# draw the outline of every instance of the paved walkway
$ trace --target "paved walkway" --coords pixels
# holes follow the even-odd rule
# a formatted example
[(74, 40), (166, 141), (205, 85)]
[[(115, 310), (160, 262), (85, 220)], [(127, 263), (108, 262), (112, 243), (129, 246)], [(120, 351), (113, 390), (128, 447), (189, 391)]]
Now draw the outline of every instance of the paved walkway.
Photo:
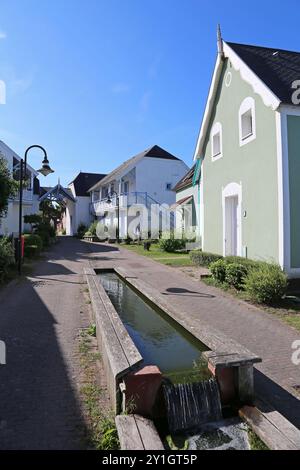
[(274, 316), (236, 299), (218, 289), (210, 287), (198, 280), (195, 280), (178, 269), (162, 265), (157, 262), (124, 249), (118, 250), (115, 246), (93, 244), (93, 266), (104, 267), (123, 266), (156, 289), (165, 301), (167, 297), (171, 305), (188, 316), (192, 315), (205, 321), (225, 334), (239, 342), (253, 352), (262, 357), (263, 362), (256, 367), (255, 381), (258, 394), (263, 398), (268, 400), (277, 409), (300, 428), (300, 400), (296, 395), (296, 388), (300, 386), (300, 366), (292, 365), (291, 356), (293, 351), (291, 347), (293, 341), (300, 338), (300, 333), (282, 322)]
[(87, 317), (82, 307), (83, 297), (81, 292), (83, 279), (82, 274), (83, 268), (87, 263), (88, 246), (75, 239), (63, 239), (52, 248), (48, 259), (39, 262), (30, 277), (15, 283), (0, 291), (0, 339), (5, 341), (7, 349), (7, 364), (0, 366), (0, 449), (81, 449), (83, 444), (84, 424), (82, 420), (78, 401), (76, 396), (75, 379), (78, 374), (75, 339), (79, 328), (87, 325)]
[(300, 384), (300, 368), (291, 363), (291, 344), (300, 334), (270, 315), (242, 303), (184, 274), (179, 270), (168, 267), (123, 249), (120, 251), (113, 246), (86, 243), (70, 238), (62, 238), (59, 244), (53, 247), (48, 258), (38, 264), (30, 277), (15, 283), (0, 291), (0, 339), (7, 343), (7, 364), (0, 367), (0, 449), (81, 449), (84, 426), (76, 391), (76, 377), (79, 372), (75, 350), (75, 339), (79, 328), (87, 326), (88, 318), (83, 305), (82, 286), (82, 269), (91, 262), (98, 266), (122, 266), (135, 271), (135, 274), (158, 290), (163, 299), (167, 298), (173, 307), (185, 312), (187, 316), (194, 315), (199, 317), (238, 341), (263, 358), (263, 363), (257, 367), (256, 382), (259, 393), (300, 428), (300, 400), (291, 394), (294, 386)]

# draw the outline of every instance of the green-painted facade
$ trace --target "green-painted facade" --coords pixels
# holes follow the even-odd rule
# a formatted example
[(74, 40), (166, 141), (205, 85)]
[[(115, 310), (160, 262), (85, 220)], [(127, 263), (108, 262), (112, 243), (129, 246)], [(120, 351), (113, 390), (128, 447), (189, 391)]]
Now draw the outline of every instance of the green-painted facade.
[(287, 132), (288, 144), (289, 184), (290, 206), (290, 252), (291, 268), (300, 268), (300, 116), (292, 115), (287, 115)]
[[(277, 153), (276, 129), (275, 112), (264, 104), (260, 96), (254, 93), (252, 87), (242, 79), (240, 73), (233, 68), (227, 59), (224, 64), (219, 85), (205, 145), (203, 167), (204, 233), (203, 250), (223, 254), (223, 223), (222, 190), (230, 183), (236, 183), (242, 186), (241, 220), (241, 255), (247, 254), (248, 258), (272, 260), (278, 262), (279, 244)], [(242, 147), (239, 141), (239, 109), (242, 102), (247, 97), (252, 97), (255, 102), (256, 130), (256, 138)], [(212, 162), (210, 132), (212, 127), (215, 122), (220, 122), (222, 126), (222, 158)], [(232, 75), (230, 86), (226, 87), (224, 78), (229, 71)], [(300, 262), (300, 247), (296, 253)], [(297, 164), (300, 168), (300, 157)], [(298, 198), (300, 203), (300, 192)]]

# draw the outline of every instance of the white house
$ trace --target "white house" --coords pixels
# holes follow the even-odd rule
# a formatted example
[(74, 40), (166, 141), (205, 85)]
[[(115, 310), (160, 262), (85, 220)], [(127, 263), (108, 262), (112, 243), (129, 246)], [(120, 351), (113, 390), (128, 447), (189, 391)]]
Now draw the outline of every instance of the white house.
[[(29, 165), (27, 163), (27, 178), (28, 184), (25, 190), (23, 188), (23, 198), (22, 211), (23, 215), (34, 214), (38, 213), (39, 209), (39, 181), (37, 178), (38, 173)], [(8, 204), (8, 209), (6, 217), (0, 219), (0, 235), (8, 235), (19, 232), (19, 194), (17, 194), (15, 198), (10, 200)], [(0, 154), (8, 161), (8, 166), (15, 178), (18, 178), (18, 175), (21, 157), (3, 142), (0, 140)], [(22, 231), (31, 228), (23, 223)]]
[[(90, 188), (91, 196), (91, 210), (95, 218), (99, 220), (107, 227), (117, 226), (117, 198), (119, 201), (119, 231), (120, 237), (126, 237), (128, 232), (128, 227), (131, 220), (137, 216), (136, 212), (129, 210), (135, 208), (146, 208), (149, 210), (151, 206), (164, 204), (171, 206), (175, 201), (175, 195), (173, 188), (177, 182), (181, 179), (188, 170), (188, 166), (180, 159), (171, 154), (157, 145), (155, 145), (127, 160)], [(143, 225), (142, 218), (138, 228), (139, 232), (143, 231), (146, 224)], [(149, 217), (147, 220), (147, 226), (149, 226)]]
[(90, 187), (103, 179), (107, 175), (96, 173), (92, 173), (80, 172), (68, 186), (65, 190), (72, 197), (65, 197), (65, 203), (66, 209), (63, 224), (67, 235), (73, 235), (77, 233), (78, 225), (83, 224), (88, 227), (94, 219), (90, 209), (90, 195), (88, 191)]

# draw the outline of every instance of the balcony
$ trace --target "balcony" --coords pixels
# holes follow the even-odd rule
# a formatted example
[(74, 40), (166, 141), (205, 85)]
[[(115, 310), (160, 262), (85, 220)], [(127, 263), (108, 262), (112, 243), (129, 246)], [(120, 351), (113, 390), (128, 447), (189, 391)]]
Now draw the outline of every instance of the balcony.
[[(31, 203), (33, 200), (33, 190), (23, 189), (22, 198), (24, 203)], [(16, 203), (18, 203), (20, 198), (19, 191), (16, 196), (13, 198), (13, 202)]]
[[(129, 193), (121, 193), (119, 197), (119, 204), (120, 210), (125, 209), (135, 204), (142, 204), (149, 208), (151, 204), (159, 204), (146, 192), (133, 192)], [(112, 209), (116, 209), (117, 205), (117, 199), (116, 195), (110, 197), (111, 203), (107, 202), (108, 198), (107, 197), (100, 200), (93, 201), (90, 205), (90, 209), (92, 214), (97, 216), (101, 215), (105, 212), (111, 211)]]

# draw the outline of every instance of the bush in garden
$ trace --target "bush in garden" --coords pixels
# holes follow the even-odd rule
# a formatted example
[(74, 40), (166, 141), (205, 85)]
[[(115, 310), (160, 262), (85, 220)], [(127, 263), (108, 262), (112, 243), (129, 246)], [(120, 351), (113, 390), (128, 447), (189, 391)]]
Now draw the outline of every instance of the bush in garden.
[(225, 260), (224, 259), (220, 259), (211, 263), (209, 267), (213, 278), (218, 281), (222, 283), (225, 281), (226, 269), (227, 264)]
[(38, 256), (40, 252), (39, 247), (36, 245), (28, 245), (24, 247), (24, 256), (28, 258), (34, 258)]
[(169, 252), (174, 252), (181, 249), (185, 248), (186, 240), (184, 239), (175, 238), (175, 235), (173, 231), (171, 232), (167, 232), (163, 234), (161, 239), (159, 241), (159, 248), (164, 251)]
[(87, 232), (91, 235), (88, 236), (97, 236), (97, 233), (96, 233), (98, 221), (94, 221), (89, 227)]
[(2, 237), (1, 239), (0, 237), (0, 281), (2, 281), (5, 277), (8, 271), (9, 266), (13, 265), (15, 263), (14, 248), (12, 243), (10, 239), (6, 237)]
[(239, 290), (243, 288), (243, 284), (246, 277), (248, 273), (248, 269), (245, 265), (235, 262), (237, 263), (227, 263), (225, 260), (225, 279), (224, 279), (227, 284)]
[(77, 230), (77, 234), (78, 238), (83, 238), (83, 237), (87, 230), (87, 226), (83, 223), (80, 223), (78, 226)]
[(24, 247), (26, 250), (26, 247), (31, 246), (35, 246), (37, 247), (39, 251), (41, 251), (43, 247), (43, 243), (41, 238), (39, 235), (35, 234), (24, 234), (24, 241), (25, 247)]
[(42, 239), (39, 235), (35, 234), (25, 234), (24, 237), (24, 256), (28, 258), (32, 258), (37, 257), (40, 253), (43, 247), (43, 243)]
[(208, 267), (214, 262), (220, 259), (223, 259), (223, 256), (217, 254), (206, 252), (201, 251), (203, 250), (192, 250), (190, 253), (190, 257), (192, 262), (197, 265), (201, 266)]
[(284, 295), (285, 295), (287, 287), (287, 275), (281, 270), (280, 266), (275, 264), (261, 263), (259, 268), (250, 270), (245, 280), (244, 285), (246, 292), (253, 301), (260, 303), (271, 304), (281, 300)]
[(228, 263), (237, 263), (242, 265), (246, 267), (248, 270), (253, 268), (256, 269), (264, 262), (262, 261), (251, 260), (251, 259), (238, 256), (226, 256), (225, 259), (227, 262)]

